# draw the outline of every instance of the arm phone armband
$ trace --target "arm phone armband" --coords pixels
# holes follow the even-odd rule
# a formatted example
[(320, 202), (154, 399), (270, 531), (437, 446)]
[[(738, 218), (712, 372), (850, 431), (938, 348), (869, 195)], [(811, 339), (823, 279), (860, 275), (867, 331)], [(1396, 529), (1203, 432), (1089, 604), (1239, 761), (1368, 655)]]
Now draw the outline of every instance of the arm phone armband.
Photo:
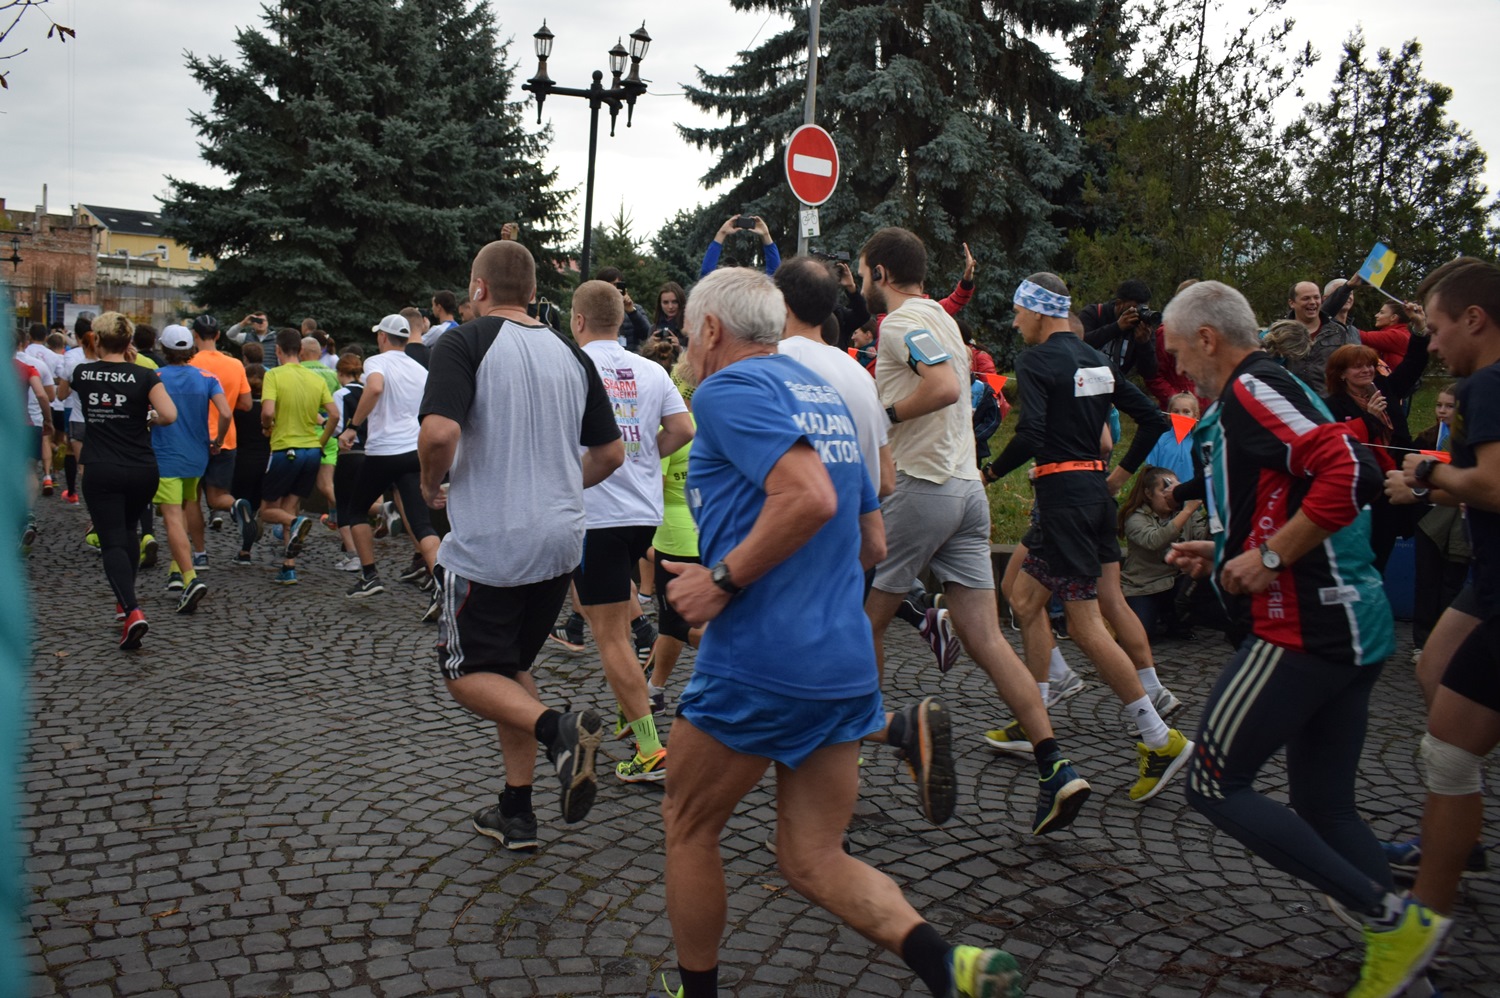
[(907, 334), (904, 339), (909, 354), (907, 362), (914, 372), (919, 363), (931, 366), (951, 360), (951, 355), (942, 346), (934, 335), (929, 330), (919, 329)]

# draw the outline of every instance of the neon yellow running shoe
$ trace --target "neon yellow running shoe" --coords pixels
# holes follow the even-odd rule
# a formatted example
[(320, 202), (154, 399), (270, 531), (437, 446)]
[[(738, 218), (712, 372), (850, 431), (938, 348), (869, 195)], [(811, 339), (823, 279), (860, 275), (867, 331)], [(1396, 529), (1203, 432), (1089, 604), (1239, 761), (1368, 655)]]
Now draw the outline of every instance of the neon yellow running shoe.
[(949, 955), (951, 983), (947, 998), (1021, 998), (1023, 993), (1020, 984), (1022, 975), (1016, 960), (1011, 954), (999, 949), (961, 945), (953, 948)]
[(1019, 721), (1013, 721), (1003, 727), (986, 731), (983, 736), (984, 740), (992, 747), (1002, 751), (1017, 753), (1029, 753), (1033, 752), (1033, 746), (1024, 731)]
[(1168, 743), (1160, 749), (1150, 749), (1143, 743), (1137, 742), (1137, 751), (1139, 759), (1139, 778), (1129, 792), (1129, 800), (1138, 803), (1143, 803), (1158, 794), (1176, 774), (1182, 770), (1192, 758), (1194, 743), (1188, 740), (1176, 729), (1170, 729)]
[(644, 758), (637, 753), (631, 759), (619, 763), (616, 768), (617, 776), (626, 783), (645, 782), (663, 782), (666, 778), (667, 750), (664, 748), (648, 758)]
[(1451, 925), (1451, 921), (1409, 897), (1394, 928), (1378, 930), (1366, 924), (1363, 930), (1366, 946), (1366, 953), (1358, 983), (1348, 994), (1348, 998), (1393, 998), (1403, 992), (1414, 979), (1420, 975), (1439, 947)]

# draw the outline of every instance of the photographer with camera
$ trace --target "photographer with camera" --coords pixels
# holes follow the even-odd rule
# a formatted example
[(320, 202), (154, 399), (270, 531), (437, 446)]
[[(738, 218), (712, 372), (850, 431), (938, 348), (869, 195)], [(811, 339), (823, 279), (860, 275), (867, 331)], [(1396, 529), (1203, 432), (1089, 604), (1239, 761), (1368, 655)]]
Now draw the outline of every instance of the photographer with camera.
[(743, 230), (758, 235), (762, 242), (765, 272), (769, 276), (774, 274), (781, 262), (781, 255), (771, 236), (764, 220), (758, 216), (742, 213), (731, 217), (721, 226), (706, 251), (700, 271), (700, 277), (706, 277), (718, 267), (725, 239), (736, 230)]
[(225, 335), (226, 339), (241, 344), (255, 342), (261, 345), (264, 351), (263, 366), (268, 370), (276, 366), (275, 352), (276, 348), (276, 331), (270, 328), (265, 311), (257, 310), (248, 314), (228, 329)]
[(619, 327), (618, 340), (623, 348), (633, 353), (639, 353), (642, 345), (650, 336), (652, 329), (650, 319), (644, 309), (635, 303), (628, 289), (621, 270), (614, 267), (604, 267), (596, 275), (593, 279), (614, 285), (622, 295), (624, 307), (624, 317)]
[(1161, 324), (1161, 314), (1148, 308), (1151, 293), (1147, 285), (1140, 280), (1130, 279), (1120, 283), (1111, 302), (1085, 306), (1079, 313), (1085, 332), (1083, 339), (1086, 344), (1104, 353), (1123, 376), (1128, 376), (1132, 367), (1146, 380), (1157, 375), (1158, 366), (1155, 345), (1155, 331)]

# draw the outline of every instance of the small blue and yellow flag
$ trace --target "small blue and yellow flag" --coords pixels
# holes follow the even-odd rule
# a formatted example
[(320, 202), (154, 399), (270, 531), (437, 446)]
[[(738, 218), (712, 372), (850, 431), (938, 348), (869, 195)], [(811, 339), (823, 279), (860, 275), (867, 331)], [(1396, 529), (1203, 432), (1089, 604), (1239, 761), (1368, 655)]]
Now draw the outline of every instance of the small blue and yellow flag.
[(1396, 254), (1383, 243), (1377, 242), (1359, 271), (1359, 277), (1367, 283), (1379, 289), (1385, 278), (1390, 272), (1396, 260)]

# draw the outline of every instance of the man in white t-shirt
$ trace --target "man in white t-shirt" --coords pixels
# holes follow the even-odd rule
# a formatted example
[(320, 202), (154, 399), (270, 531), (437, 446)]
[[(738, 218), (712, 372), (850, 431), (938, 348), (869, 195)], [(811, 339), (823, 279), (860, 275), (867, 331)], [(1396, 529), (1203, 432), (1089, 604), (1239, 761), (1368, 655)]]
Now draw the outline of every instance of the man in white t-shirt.
[(28, 331), (29, 341), (24, 347), (25, 359), (35, 367), (49, 394), (49, 410), (42, 412), (41, 457), (43, 464), (42, 490), (44, 495), (52, 495), (53, 483), (51, 475), (54, 422), (53, 412), (62, 410), (62, 404), (57, 395), (56, 378), (62, 358), (47, 347), (45, 341), (48, 334), (47, 326), (42, 323), (31, 323)]
[(623, 350), (616, 337), (625, 312), (622, 295), (611, 283), (589, 280), (574, 292), (571, 323), (574, 337), (596, 367), (612, 403), (625, 448), (625, 463), (605, 480), (583, 492), (587, 529), (581, 563), (573, 578), (577, 602), (596, 639), (606, 676), (620, 706), (620, 719), (635, 735), (637, 750), (632, 759), (618, 764), (617, 774), (624, 782), (659, 782), (665, 778), (666, 754), (654, 725), (646, 681), (630, 639), (629, 623), (639, 610), (631, 591), (632, 568), (645, 556), (663, 516), (661, 455), (675, 452), (694, 438), (693, 422), (677, 388), (662, 366)]
[[(1059, 749), (1038, 686), (1000, 631), (989, 543), (990, 510), (976, 460), (969, 394), (971, 356), (951, 315), (923, 294), (928, 251), (916, 234), (896, 226), (877, 230), (861, 251), (862, 290), (873, 314), (886, 313), (880, 327), (876, 369), (877, 390), (891, 423), (891, 444), (897, 472), (896, 490), (883, 502), (888, 548), (865, 606), (873, 627), (878, 660), (883, 661), (883, 637), (913, 579), (927, 566), (944, 586), (945, 603), (964, 646), (1029, 732), (1039, 772), (1039, 804), (1032, 834), (1043, 834), (1066, 827), (1076, 816), (1091, 791)], [(895, 744), (903, 733), (893, 724), (886, 739)]]
[[(77, 393), (70, 390), (74, 371), (78, 366), (91, 360), (82, 346), (74, 346), (66, 351), (56, 369), (56, 376), (69, 388), (64, 400), (65, 410), (67, 414), (67, 434), (69, 451), (65, 464), (66, 486), (61, 494), (64, 502), (71, 505), (78, 505), (80, 501), (77, 485), (78, 470), (84, 436), (85, 424)], [(93, 313), (82, 313), (75, 323), (75, 337), (81, 342), (92, 335), (91, 322)]]
[[(405, 519), (430, 572), (434, 569), (440, 541), (422, 496), (418, 450), (419, 423), (418, 414), (427, 380), (427, 369), (403, 352), (410, 332), (407, 320), (398, 314), (387, 315), (371, 330), (377, 333), (378, 353), (364, 361), (365, 386), (354, 415), (339, 437), (341, 448), (348, 449), (355, 442), (357, 426), (366, 426), (365, 457), (354, 483), (351, 510), (366, 510), (386, 489), (394, 487), (401, 495)], [(373, 527), (358, 517), (349, 527), (361, 567), (360, 576), (346, 593), (349, 598), (365, 598), (385, 591), (375, 564)], [(436, 621), (441, 599), (435, 586), (432, 600), (423, 621)]]
[[(50, 449), (48, 445), (51, 434), (51, 419), (50, 404), (56, 398), (54, 355), (47, 351), (44, 344), (37, 344), (40, 348), (39, 354), (18, 342), (15, 356), (17, 360), (30, 365), (37, 372), (45, 391), (45, 406), (29, 391), (26, 396), (29, 425), (36, 428), (39, 440), (31, 456), (33, 460), (41, 459), (45, 477), (43, 481), (44, 493), (50, 495), (52, 490), (51, 476), (46, 470), (50, 465)], [(18, 341), (23, 338), (18, 335)]]

